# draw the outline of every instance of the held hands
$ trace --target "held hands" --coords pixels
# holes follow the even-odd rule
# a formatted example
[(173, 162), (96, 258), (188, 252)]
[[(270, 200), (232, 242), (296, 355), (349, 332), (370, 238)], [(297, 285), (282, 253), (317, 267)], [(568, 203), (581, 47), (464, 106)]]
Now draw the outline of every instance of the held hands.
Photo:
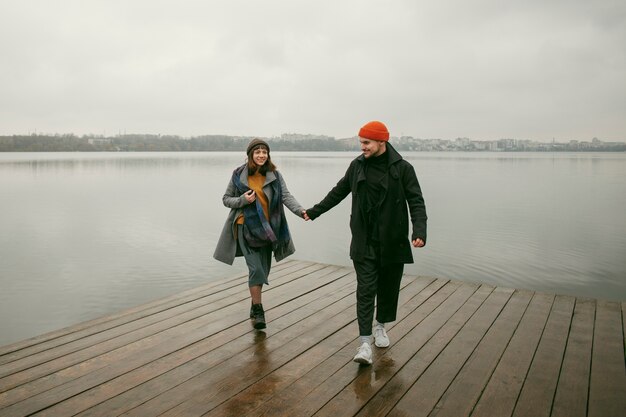
[(253, 190), (249, 190), (243, 194), (246, 199), (247, 202), (250, 203), (254, 202), (256, 198), (255, 192)]
[[(421, 239), (419, 238), (417, 238), (411, 242), (413, 246), (413, 247), (420, 248), (425, 246), (425, 242)], [(305, 221), (309, 221), (311, 220), (306, 211), (307, 210), (302, 210), (302, 214)]]

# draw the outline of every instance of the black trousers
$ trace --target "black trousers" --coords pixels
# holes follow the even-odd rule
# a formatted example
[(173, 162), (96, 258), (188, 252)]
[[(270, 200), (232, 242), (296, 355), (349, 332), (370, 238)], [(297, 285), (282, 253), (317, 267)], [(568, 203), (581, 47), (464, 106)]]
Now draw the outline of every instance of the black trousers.
[(358, 261), (353, 260), (354, 267), (357, 275), (357, 298), (356, 307), (360, 336), (368, 336), (372, 334), (372, 326), (374, 315), (374, 309), (376, 303), (376, 320), (381, 323), (385, 323), (395, 321), (397, 310), (400, 287), (404, 266), (401, 262), (382, 266), (378, 247), (368, 246), (368, 252), (364, 259)]

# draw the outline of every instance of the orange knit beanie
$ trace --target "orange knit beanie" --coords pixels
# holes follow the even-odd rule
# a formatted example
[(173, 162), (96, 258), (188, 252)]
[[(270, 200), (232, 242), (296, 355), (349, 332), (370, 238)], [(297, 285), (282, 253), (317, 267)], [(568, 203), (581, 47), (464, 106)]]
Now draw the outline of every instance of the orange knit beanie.
[(359, 133), (359, 137), (380, 141), (389, 141), (389, 132), (386, 126), (382, 122), (378, 121), (371, 121), (366, 124), (360, 129)]

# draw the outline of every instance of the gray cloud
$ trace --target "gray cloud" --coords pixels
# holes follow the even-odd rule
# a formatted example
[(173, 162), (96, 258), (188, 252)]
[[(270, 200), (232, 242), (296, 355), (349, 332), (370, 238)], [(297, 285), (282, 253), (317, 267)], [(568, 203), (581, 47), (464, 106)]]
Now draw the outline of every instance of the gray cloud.
[(344, 137), (353, 136), (361, 124), (374, 118), (386, 121), (393, 133), (423, 137), (493, 139), (508, 137), (535, 139), (587, 139), (626, 140), (626, 84), (626, 3), (611, 0), (519, 2), (450, 0), (438, 2), (412, 1), (251, 1), (74, 1), (55, 2), (4, 0), (0, 9), (0, 134), (39, 132), (107, 133), (130, 132), (194, 135), (215, 133), (270, 136), (288, 132), (315, 133)]

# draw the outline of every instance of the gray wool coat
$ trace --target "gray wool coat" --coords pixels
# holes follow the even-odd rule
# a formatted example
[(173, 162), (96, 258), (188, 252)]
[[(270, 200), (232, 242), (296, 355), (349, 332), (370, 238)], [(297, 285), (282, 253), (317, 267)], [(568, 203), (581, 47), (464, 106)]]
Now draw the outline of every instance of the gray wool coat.
[[(244, 196), (240, 194), (231, 179), (222, 198), (223, 205), (231, 209), (224, 225), (213, 256), (217, 260), (232, 265), (236, 256), (241, 255), (237, 250), (237, 242), (235, 238), (235, 221), (243, 211), (243, 207), (248, 204)], [(277, 171), (272, 172), (267, 172), (263, 190), (270, 202), (272, 198), (272, 188), (268, 185), (275, 181), (280, 181), (280, 185), (282, 190), (282, 203), (297, 216), (303, 218), (303, 213), (304, 209), (290, 193), (282, 175)], [(277, 262), (296, 252), (295, 247), (291, 238), (289, 243), (285, 248), (278, 253), (274, 250), (274, 256)], [(248, 186), (248, 172), (245, 168), (240, 175), (240, 179), (243, 184)]]

